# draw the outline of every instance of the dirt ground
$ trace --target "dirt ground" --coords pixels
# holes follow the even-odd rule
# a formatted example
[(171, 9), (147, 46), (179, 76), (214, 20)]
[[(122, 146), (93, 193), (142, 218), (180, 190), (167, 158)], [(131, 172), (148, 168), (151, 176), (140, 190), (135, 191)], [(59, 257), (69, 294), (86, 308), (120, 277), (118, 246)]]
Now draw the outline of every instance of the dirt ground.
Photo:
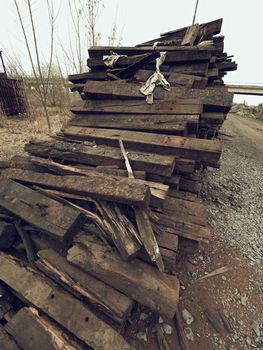
[[(209, 169), (204, 175), (202, 196), (208, 205), (210, 221), (213, 232), (213, 238), (208, 250), (195, 256), (187, 255), (179, 261), (178, 274), (182, 288), (179, 307), (181, 315), (187, 310), (194, 319), (188, 317), (188, 324), (183, 320), (183, 327), (188, 345), (190, 350), (232, 350), (263, 349), (263, 283), (262, 260), (263, 244), (262, 240), (263, 226), (263, 122), (251, 118), (238, 115), (230, 114), (220, 136), (224, 144), (223, 161), (220, 169)], [(0, 130), (0, 160), (5, 160), (16, 154), (23, 154), (23, 144), (33, 137), (43, 137), (47, 131), (41, 132), (42, 127), (39, 121), (17, 118), (4, 120), (3, 126)], [(150, 315), (139, 310), (142, 324), (137, 327), (138, 332), (130, 336), (138, 349), (153, 349), (148, 342), (151, 337), (155, 337), (154, 331), (147, 326), (152, 320)], [(52, 121), (54, 131), (59, 130), (63, 122), (67, 120), (67, 115), (54, 114)], [(200, 280), (200, 278), (217, 269), (225, 267), (227, 272)], [(172, 337), (173, 330), (167, 325), (167, 338)], [(220, 314), (225, 316), (226, 322), (224, 323)]]
[[(203, 198), (208, 205), (210, 221), (213, 231), (213, 237), (209, 250), (181, 264), (185, 267), (180, 271), (179, 276), (184, 290), (181, 296), (180, 310), (187, 309), (195, 319), (191, 325), (185, 325), (185, 329), (188, 339), (190, 349), (199, 350), (228, 350), (263, 349), (263, 273), (262, 269), (263, 235), (263, 122), (246, 116), (242, 117), (230, 113), (222, 131), (221, 137), (224, 146), (222, 167), (218, 170), (210, 169), (204, 174), (203, 184)], [(201, 280), (199, 278), (221, 267), (229, 268), (229, 271), (219, 275)], [(220, 314), (223, 310), (229, 322), (229, 331), (220, 318)], [(209, 321), (206, 315), (206, 310), (216, 321)]]

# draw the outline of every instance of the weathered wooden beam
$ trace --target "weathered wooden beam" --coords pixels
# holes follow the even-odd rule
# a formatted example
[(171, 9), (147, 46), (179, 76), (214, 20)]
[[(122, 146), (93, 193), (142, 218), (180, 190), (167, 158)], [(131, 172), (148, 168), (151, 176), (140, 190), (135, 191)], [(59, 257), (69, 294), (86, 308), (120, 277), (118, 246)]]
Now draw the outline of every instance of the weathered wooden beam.
[(121, 293), (120, 292), (89, 274), (77, 268), (71, 264), (63, 257), (52, 249), (46, 249), (38, 252), (39, 259), (36, 263), (37, 267), (55, 281), (79, 298), (86, 301), (97, 309), (110, 317), (117, 322), (123, 324), (126, 320), (134, 304), (133, 300)]
[(69, 81), (75, 84), (79, 84), (79, 83), (83, 84), (85, 83), (87, 79), (94, 80), (106, 80), (107, 78), (107, 72), (104, 68), (103, 70), (97, 70), (95, 71), (93, 70), (79, 74), (69, 75), (68, 78)]
[(180, 52), (184, 52), (189, 51), (193, 53), (198, 53), (201, 51), (214, 51), (215, 47), (214, 46), (207, 48), (201, 48), (196, 46), (194, 47), (189, 47), (179, 46), (163, 46), (151, 47), (147, 46), (135, 47), (124, 47), (118, 46), (120, 47), (112, 46), (96, 46), (90, 47), (88, 51), (90, 58), (96, 58), (101, 57), (105, 55), (110, 55), (111, 51), (113, 51), (118, 54), (123, 55), (139, 55), (147, 53), (157, 52), (161, 52), (163, 51), (176, 53), (180, 56)]
[(114, 250), (110, 251), (103, 245), (99, 242), (87, 236), (80, 235), (76, 238), (74, 246), (68, 252), (67, 260), (95, 276), (101, 280), (117, 289), (127, 295), (132, 297), (142, 304), (147, 306), (158, 313), (166, 315), (172, 318), (175, 312), (179, 294), (179, 283), (176, 277), (163, 274), (154, 267), (148, 265), (136, 259), (128, 263), (122, 261), (118, 254)]
[(63, 130), (64, 135), (73, 139), (87, 141), (89, 140), (94, 141), (99, 144), (106, 144), (112, 146), (117, 146), (120, 138), (124, 141), (128, 148), (132, 148), (138, 150), (147, 151), (165, 154), (168, 154), (194, 160), (198, 160), (202, 162), (217, 163), (221, 156), (222, 147), (219, 140), (205, 140), (175, 136), (171, 136), (160, 134), (158, 134), (128, 131), (126, 130), (85, 128), (70, 126)]
[[(205, 226), (191, 222), (190, 216), (184, 215), (178, 215), (178, 217), (172, 216), (168, 214), (164, 214), (156, 213), (156, 220), (152, 220), (152, 224), (154, 229), (158, 237), (158, 234), (172, 234), (184, 238), (202, 243), (208, 244), (211, 237), (211, 232), (209, 228)], [(188, 202), (185, 198), (183, 202)], [(189, 201), (190, 203), (193, 201)]]
[[(163, 74), (171, 86), (183, 86), (191, 88), (202, 88), (206, 87), (208, 79), (206, 78), (193, 75), (179, 73), (163, 72)], [(135, 74), (133, 78), (135, 81), (142, 82), (146, 82), (149, 77), (154, 73), (154, 71), (143, 69), (139, 69)]]
[[(114, 67), (115, 68), (126, 67), (125, 71), (121, 71), (121, 74), (116, 75), (122, 79), (128, 78), (132, 75), (139, 69), (148, 63), (153, 61), (159, 56), (159, 52), (153, 51), (152, 53), (148, 53), (139, 55), (133, 55), (119, 58)], [(169, 63), (183, 62), (202, 61), (210, 60), (211, 56), (211, 51), (207, 50), (198, 50), (193, 51), (185, 50), (181, 50), (176, 52), (167, 52), (165, 59), (164, 64)], [(103, 57), (98, 57), (96, 58), (88, 58), (87, 63), (88, 67), (92, 69), (101, 68), (107, 68), (104, 62)]]
[[(80, 144), (64, 142), (53, 142), (33, 140), (26, 144), (25, 149), (29, 153), (45, 157), (49, 157), (76, 162), (79, 163), (101, 166), (100, 165), (116, 166), (124, 169), (125, 166), (123, 157), (119, 148), (111, 147), (100, 145), (96, 145), (96, 147), (88, 146), (84, 144)], [(171, 175), (174, 169), (175, 163), (175, 159), (173, 156), (142, 152), (133, 151), (128, 147), (126, 147), (132, 167), (136, 170), (143, 170), (155, 174), (167, 176)]]
[[(159, 87), (157, 87), (154, 92), (154, 100), (162, 100), (187, 99), (195, 99), (203, 102), (204, 107), (204, 111), (210, 111), (223, 112), (228, 113), (232, 105), (234, 94), (228, 91), (227, 88), (220, 87), (214, 88), (212, 87), (204, 89), (192, 89), (180, 87), (171, 87), (170, 91), (166, 91)], [(103, 99), (108, 98), (112, 98), (145, 99), (145, 96), (140, 93), (140, 86), (136, 83), (112, 82), (87, 81), (84, 88), (84, 93), (90, 96)], [(185, 113), (182, 113), (183, 116)]]
[(203, 226), (207, 226), (207, 208), (204, 204), (199, 201), (192, 202), (177, 198), (167, 196), (164, 202), (163, 211), (167, 216), (172, 215), (170, 216), (176, 215), (176, 218), (181, 221), (185, 221), (191, 223)]
[[(136, 46), (152, 46), (155, 42), (164, 43), (168, 41), (170, 41), (176, 43), (176, 45), (182, 45), (182, 41), (189, 27), (182, 27), (184, 28), (174, 30), (161, 34), (161, 37), (154, 39), (148, 41), (138, 45)], [(206, 23), (199, 25), (199, 30), (198, 34), (196, 38), (197, 39), (208, 36), (219, 34), (221, 31), (222, 24), (223, 20), (219, 19), (214, 21)]]
[[(126, 215), (124, 208), (114, 203), (103, 201), (96, 201), (96, 206), (100, 213), (102, 222), (105, 229), (108, 234), (121, 255), (122, 259), (126, 260), (130, 260), (139, 254), (141, 247), (139, 236), (137, 230)], [(142, 211), (142, 208), (138, 209)]]
[(170, 187), (174, 189), (179, 190), (179, 188), (181, 184), (181, 176), (179, 175), (173, 175), (170, 177), (165, 179), (165, 184), (166, 184)]
[(188, 45), (193, 46), (196, 39), (198, 35), (200, 29), (200, 25), (196, 23), (189, 27), (188, 27), (184, 36), (181, 43), (182, 46)]
[(18, 345), (15, 341), (6, 331), (3, 326), (0, 326), (0, 342), (1, 350), (25, 350), (18, 346)]
[(5, 329), (24, 350), (34, 350), (38, 349), (45, 350), (57, 350), (63, 348), (69, 350), (83, 350), (82, 346), (78, 344), (59, 327), (52, 321), (43, 315), (40, 316), (37, 310), (31, 307), (24, 307), (17, 312), (6, 325)]
[(202, 100), (198, 99), (190, 99), (184, 98), (186, 99), (163, 100), (159, 100), (155, 101), (152, 105), (147, 104), (144, 100), (128, 100), (123, 103), (123, 100), (119, 99), (113, 100), (89, 100), (82, 102), (76, 106), (71, 108), (71, 111), (75, 114), (81, 114), (89, 112), (102, 113), (117, 113), (126, 114), (126, 113), (143, 114), (201, 114), (203, 110), (203, 104)]
[(202, 62), (195, 62), (180, 64), (181, 63), (177, 64), (170, 65), (170, 69), (169, 69), (171, 73), (179, 73), (184, 74), (195, 75), (203, 77), (207, 77), (208, 73), (209, 64), (208, 62), (204, 62), (200, 61)]
[(111, 114), (90, 113), (83, 115), (79, 115), (71, 120), (67, 125), (90, 127), (122, 129), (160, 133), (165, 133), (180, 136), (186, 136), (186, 132), (193, 133), (197, 131), (199, 120), (199, 115), (153, 115), (145, 114), (147, 115), (131, 114)]
[(33, 306), (50, 317), (59, 324), (73, 334), (87, 345), (91, 347), (95, 350), (99, 350), (103, 349), (108, 350), (116, 349), (121, 350), (132, 350), (133, 348), (115, 331), (103, 321), (96, 317), (86, 305), (62, 289), (45, 277), (32, 269), (22, 265), (19, 261), (7, 254), (0, 252), (0, 279), (12, 289), (20, 299)]
[(140, 180), (134, 179), (132, 180), (121, 177), (115, 177), (98, 173), (98, 174), (91, 173), (90, 176), (58, 176), (50, 174), (39, 173), (20, 169), (7, 169), (2, 171), (2, 175), (21, 182), (41, 186), (48, 188), (91, 197), (97, 199), (106, 200), (141, 206), (148, 206), (150, 199), (150, 190), (147, 185), (137, 182)]
[(185, 159), (181, 158), (177, 158), (179, 159), (176, 159), (176, 163), (174, 171), (174, 173), (181, 174), (190, 174), (194, 172), (196, 166), (196, 162), (193, 160)]
[[(65, 243), (70, 242), (72, 236), (84, 222), (84, 217), (77, 211), (71, 208), (64, 206), (60, 203), (36, 192), (22, 185), (10, 180), (11, 179), (0, 177), (0, 205), (14, 214), (52, 237), (60, 242)], [(44, 174), (39, 174), (40, 178)]]

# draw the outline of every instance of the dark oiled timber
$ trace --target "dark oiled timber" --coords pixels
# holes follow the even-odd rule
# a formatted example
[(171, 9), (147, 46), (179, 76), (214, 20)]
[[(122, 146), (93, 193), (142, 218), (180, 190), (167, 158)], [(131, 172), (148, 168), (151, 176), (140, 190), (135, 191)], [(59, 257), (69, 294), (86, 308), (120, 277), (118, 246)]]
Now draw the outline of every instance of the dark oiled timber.
[[(159, 57), (159, 52), (153, 52), (151, 53), (144, 53), (146, 54), (128, 56), (120, 57), (117, 61), (114, 66), (114, 68), (123, 67), (133, 66), (134, 71), (135, 71), (145, 64), (154, 60), (158, 57)], [(108, 68), (105, 64), (102, 57), (98, 58), (88, 58), (87, 60), (87, 66), (93, 69), (96, 68)], [(129, 73), (132, 74), (132, 71)]]
[[(187, 216), (183, 217), (179, 216), (178, 218), (174, 215), (168, 215), (156, 213), (157, 221), (152, 223), (154, 228), (156, 223), (158, 229), (157, 233), (161, 233), (161, 235), (167, 234), (171, 234), (191, 240), (197, 241), (201, 243), (208, 243), (211, 238), (211, 232), (208, 227), (199, 225), (188, 221), (190, 219)], [(187, 201), (190, 202), (192, 201)]]
[[(54, 173), (60, 175), (85, 175), (87, 171), (94, 171), (110, 175), (127, 177), (127, 170), (121, 169), (114, 165), (110, 166), (97, 166), (97, 167), (86, 165), (79, 164), (77, 155), (75, 159), (78, 164), (73, 166), (66, 166), (60, 163), (56, 162), (47, 159), (31, 156), (32, 157), (14, 156), (10, 161), (6, 161), (4, 165), (0, 160), (0, 168), (4, 169), (9, 168), (14, 168), (47, 173), (45, 172), (49, 172)], [(146, 172), (141, 170), (135, 170), (134, 173), (135, 178), (145, 180), (146, 178)], [(45, 157), (50, 157), (49, 153)], [(63, 156), (61, 159), (66, 160)]]
[(78, 126), (102, 128), (134, 130), (177, 135), (182, 136), (186, 136), (186, 132), (193, 133), (197, 131), (199, 119), (199, 115), (147, 115), (119, 114), (115, 114), (111, 113), (107, 114), (91, 113), (90, 114), (80, 115), (76, 118), (74, 118), (66, 125)]
[(110, 55), (112, 51), (121, 55), (139, 55), (147, 53), (158, 52), (165, 51), (169, 53), (172, 52), (180, 57), (180, 52), (185, 53), (183, 52), (190, 51), (194, 55), (196, 53), (200, 53), (200, 51), (215, 51), (215, 46), (208, 47), (204, 48), (197, 47), (173, 46), (157, 46), (156, 48), (147, 46), (143, 47), (119, 47), (105, 46), (107, 47), (99, 46), (94, 47), (90, 47), (88, 51), (90, 58), (97, 58), (101, 57), (105, 55)]
[(81, 83), (81, 84), (85, 83), (87, 79), (94, 80), (105, 80), (107, 77), (107, 72), (104, 68), (103, 70), (94, 70), (96, 71), (91, 70), (91, 71), (79, 74), (70, 75), (68, 76), (68, 80), (73, 83), (77, 84)]
[(175, 216), (177, 221), (184, 221), (195, 224), (203, 226), (207, 226), (207, 207), (202, 203), (198, 201), (187, 201), (183, 199), (167, 196), (164, 202), (163, 212), (167, 216)]
[[(178, 52), (167, 52), (165, 59), (165, 63), (186, 62), (191, 61), (189, 62), (196, 61), (209, 61), (211, 57), (211, 51), (208, 50), (190, 51), (189, 50), (183, 51)], [(144, 66), (142, 65), (148, 62), (146, 61), (150, 62), (159, 57), (159, 52), (153, 52), (150, 57), (149, 54), (136, 55), (124, 57), (120, 57), (114, 66), (115, 67), (126, 67), (134, 64), (137, 70), (141, 67), (139, 65)], [(88, 58), (87, 63), (88, 67), (93, 68), (105, 68), (107, 67), (104, 62), (102, 57), (97, 58)]]
[(192, 63), (188, 62), (190, 63), (180, 64), (181, 63), (177, 64), (170, 65), (170, 69), (169, 69), (171, 73), (180, 73), (193, 75), (197, 75), (203, 77), (207, 77), (209, 64), (208, 62), (194, 62)]
[(125, 130), (107, 129), (83, 128), (79, 127), (69, 126), (63, 130), (65, 136), (75, 139), (96, 141), (98, 143), (116, 146), (120, 138), (124, 141), (127, 146), (136, 149), (178, 156), (189, 159), (198, 160), (202, 162), (217, 163), (221, 155), (222, 146), (219, 140), (205, 140), (175, 136), (171, 136), (158, 134), (135, 132)]
[(127, 79), (133, 76), (136, 71), (141, 68), (149, 62), (156, 59), (158, 56), (159, 58), (159, 53), (157, 52), (151, 52), (153, 53), (149, 53), (144, 57), (143, 57), (137, 61), (123, 69), (119, 72), (116, 73), (116, 76), (121, 79)]
[(53, 279), (78, 297), (86, 301), (119, 323), (124, 323), (126, 320), (134, 304), (133, 300), (120, 292), (89, 274), (77, 268), (68, 262), (67, 260), (52, 249), (46, 249), (38, 252), (39, 259), (36, 263), (37, 267)]
[[(0, 181), (0, 205), (11, 212), (57, 240), (64, 243), (70, 240), (71, 235), (76, 232), (84, 221), (84, 216), (77, 211), (45, 196), (24, 186), (1, 176)], [(44, 174), (39, 174), (40, 178)], [(14, 169), (10, 169), (11, 172)]]
[(182, 40), (181, 45), (184, 46), (189, 46), (187, 45), (193, 46), (195, 42), (199, 32), (200, 28), (199, 24), (193, 24), (192, 26), (188, 27), (188, 28)]
[[(164, 72), (163, 74), (171, 86), (183, 86), (192, 88), (193, 87), (198, 88), (202, 88), (206, 87), (208, 79), (206, 78), (188, 74), (176, 73)], [(136, 81), (141, 82), (146, 82), (149, 77), (154, 73), (153, 71), (144, 69), (139, 69), (135, 74), (133, 79)]]
[(77, 337), (87, 345), (96, 350), (106, 349), (107, 350), (117, 349), (122, 350), (131, 350), (133, 349), (120, 335), (104, 322), (94, 315), (88, 307), (80, 301), (59, 287), (48, 279), (36, 272), (32, 269), (21, 265), (21, 263), (10, 255), (0, 252), (0, 279), (12, 289), (20, 299), (40, 310)]
[[(51, 320), (44, 316), (40, 316), (37, 310), (31, 307), (30, 308), (24, 307), (17, 312), (6, 325), (5, 328), (10, 335), (15, 339), (16, 343), (23, 347), (24, 350), (34, 350), (38, 349), (45, 350), (57, 350), (60, 348), (71, 350), (80, 350), (84, 348), (79, 345), (58, 326)], [(5, 348), (1, 347), (1, 350), (5, 350)]]
[[(161, 34), (161, 37), (154, 39), (148, 41), (138, 45), (136, 46), (152, 46), (155, 42), (164, 43), (170, 41), (177, 43), (177, 45), (181, 45), (189, 27), (185, 27), (180, 29), (174, 30)], [(213, 35), (218, 34), (222, 31), (221, 30), (223, 20), (219, 19), (214, 21), (206, 23), (199, 25), (199, 28), (198, 33), (196, 37), (197, 42), (199, 38), (209, 35)]]
[(122, 292), (130, 296), (142, 304), (161, 314), (168, 316), (172, 318), (175, 313), (178, 301), (179, 293), (179, 283), (176, 277), (166, 275), (159, 271), (154, 267), (144, 263), (136, 258), (129, 263), (122, 261), (120, 257), (115, 250), (110, 251), (106, 246), (95, 240), (91, 237), (83, 235), (79, 235), (75, 240), (76, 244), (68, 251), (67, 259), (72, 263)]
[[(210, 110), (215, 110), (218, 112), (222, 111), (228, 113), (232, 105), (234, 94), (230, 92), (225, 88), (217, 88), (193, 89), (178, 87), (171, 87), (170, 91), (166, 91), (159, 87), (157, 87), (154, 92), (154, 99), (167, 100), (173, 100), (178, 98), (183, 99), (198, 99), (203, 101), (205, 111)], [(110, 99), (114, 98), (145, 99), (145, 96), (142, 95), (140, 91), (140, 85), (134, 83), (118, 82), (111, 82), (87, 81), (83, 91), (88, 96), (94, 96), (101, 99), (109, 98)], [(126, 105), (126, 100), (122, 102)]]
[[(120, 149), (118, 148), (101, 145), (94, 147), (82, 144), (64, 142), (46, 141), (41, 141), (35, 140), (29, 142), (25, 147), (26, 151), (32, 154), (44, 157), (50, 157), (58, 159), (71, 161), (77, 163), (100, 166), (116, 166), (125, 169), (125, 163)], [(175, 162), (175, 157), (167, 155), (161, 155), (153, 153), (149, 153), (129, 150), (131, 149), (125, 145), (126, 149), (129, 153), (129, 158), (131, 165), (134, 170), (144, 170), (144, 171), (159, 175), (170, 176), (174, 170)]]
[(150, 189), (145, 183), (137, 182), (144, 180), (131, 179), (103, 174), (97, 173), (91, 173), (90, 176), (58, 176), (50, 174), (39, 173), (20, 169), (7, 169), (2, 171), (2, 174), (14, 180), (17, 180), (24, 183), (32, 184), (44, 187), (80, 195), (89, 196), (93, 198), (119, 202), (122, 203), (141, 206), (148, 206), (150, 199)]
[(174, 172), (180, 174), (190, 174), (194, 172), (196, 163), (194, 160), (191, 160), (180, 158), (176, 160), (176, 164), (175, 167)]
[(71, 111), (75, 114), (81, 114), (89, 112), (112, 113), (118, 113), (125, 114), (123, 113), (146, 114), (201, 114), (203, 110), (203, 104), (202, 100), (198, 99), (185, 99), (163, 100), (154, 101), (152, 105), (147, 104), (144, 100), (128, 100), (124, 102), (122, 99), (117, 99), (112, 101), (110, 100), (89, 100), (82, 102), (76, 106), (71, 108)]

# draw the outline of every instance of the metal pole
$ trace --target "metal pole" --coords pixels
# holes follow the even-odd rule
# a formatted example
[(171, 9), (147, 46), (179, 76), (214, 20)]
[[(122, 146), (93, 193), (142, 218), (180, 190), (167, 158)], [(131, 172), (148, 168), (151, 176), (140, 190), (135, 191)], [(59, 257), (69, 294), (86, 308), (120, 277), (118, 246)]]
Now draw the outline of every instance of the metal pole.
[(0, 57), (1, 61), (4, 71), (5, 75), (7, 76), (6, 68), (4, 62), (2, 54), (2, 51), (0, 51)]
[(196, 3), (194, 15), (192, 25), (196, 24), (195, 23), (197, 11), (199, 2), (199, 0), (197, 0)]

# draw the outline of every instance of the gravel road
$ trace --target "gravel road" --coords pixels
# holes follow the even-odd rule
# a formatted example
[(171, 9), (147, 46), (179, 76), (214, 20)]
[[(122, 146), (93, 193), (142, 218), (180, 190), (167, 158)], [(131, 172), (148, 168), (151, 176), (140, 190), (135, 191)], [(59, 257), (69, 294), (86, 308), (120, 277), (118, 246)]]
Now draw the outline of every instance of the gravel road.
[(243, 254), (250, 260), (251, 264), (262, 267), (263, 245), (263, 133), (263, 122), (252, 119), (230, 114), (226, 122), (222, 131), (223, 147), (223, 163), (219, 170), (215, 169), (209, 170), (204, 174), (203, 196), (209, 205), (210, 222), (218, 238), (230, 243), (238, 246)]

